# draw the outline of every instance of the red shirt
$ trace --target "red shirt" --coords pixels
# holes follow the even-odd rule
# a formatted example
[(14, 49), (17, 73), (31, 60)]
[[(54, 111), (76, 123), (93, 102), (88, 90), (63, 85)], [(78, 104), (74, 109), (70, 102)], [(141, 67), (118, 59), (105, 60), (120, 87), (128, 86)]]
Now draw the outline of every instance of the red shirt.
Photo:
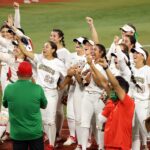
[(107, 148), (121, 148), (121, 150), (129, 150), (131, 149), (132, 137), (132, 122), (134, 111), (134, 106), (135, 108), (134, 101), (127, 95), (126, 94), (123, 101), (118, 101), (117, 105), (116, 103), (115, 105), (113, 101), (109, 101), (106, 105), (103, 112), (101, 113), (106, 117), (108, 117), (105, 127), (104, 140), (104, 146)]

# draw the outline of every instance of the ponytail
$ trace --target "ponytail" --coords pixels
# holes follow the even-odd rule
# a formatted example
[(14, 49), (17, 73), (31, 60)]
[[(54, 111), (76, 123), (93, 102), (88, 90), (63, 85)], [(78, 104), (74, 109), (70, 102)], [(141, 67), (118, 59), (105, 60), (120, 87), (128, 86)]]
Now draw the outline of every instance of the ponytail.
[(51, 31), (56, 32), (57, 32), (59, 36), (61, 39), (60, 43), (61, 42), (64, 48), (66, 46), (65, 43), (64, 38), (64, 34), (62, 30), (58, 29), (54, 29)]

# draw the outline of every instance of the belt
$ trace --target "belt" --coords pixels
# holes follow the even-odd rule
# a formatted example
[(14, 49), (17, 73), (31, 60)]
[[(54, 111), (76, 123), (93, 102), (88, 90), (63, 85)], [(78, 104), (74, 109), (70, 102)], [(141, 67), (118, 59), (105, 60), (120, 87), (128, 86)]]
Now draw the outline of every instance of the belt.
[(99, 92), (95, 91), (88, 91), (86, 90), (87, 93), (92, 94), (101, 94)]

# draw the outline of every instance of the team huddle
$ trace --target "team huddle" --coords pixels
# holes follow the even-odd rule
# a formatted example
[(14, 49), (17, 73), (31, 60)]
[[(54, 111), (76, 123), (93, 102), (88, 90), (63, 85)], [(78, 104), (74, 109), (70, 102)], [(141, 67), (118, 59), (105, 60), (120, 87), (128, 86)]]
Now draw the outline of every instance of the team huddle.
[[(50, 150), (55, 148), (55, 142), (61, 138), (61, 130), (64, 119), (64, 111), (63, 107), (65, 103), (66, 105), (67, 118), (70, 135), (63, 145), (68, 146), (77, 143), (75, 150), (85, 150), (91, 146), (92, 142), (91, 138), (94, 137), (98, 146), (98, 150), (140, 150), (141, 144), (143, 145), (144, 150), (148, 150), (147, 141), (149, 134), (145, 126), (145, 121), (149, 116), (150, 88), (150, 68), (147, 64), (148, 53), (137, 40), (137, 32), (135, 27), (131, 24), (126, 24), (120, 27), (121, 37), (116, 36), (108, 51), (106, 51), (105, 46), (101, 44), (92, 18), (86, 16), (86, 21), (89, 27), (91, 34), (91, 39), (82, 36), (76, 37), (73, 40), (75, 52), (72, 53), (65, 48), (64, 35), (63, 31), (59, 29), (54, 29), (50, 31), (49, 40), (44, 43), (41, 54), (34, 53), (34, 49), (32, 39), (26, 35), (20, 24), (20, 17), (19, 4), (14, 2), (15, 13), (13, 18), (10, 14), (5, 22), (0, 29), (0, 50), (1, 72), (1, 81), (2, 93), (4, 93), (5, 89), (8, 85), (13, 84), (18, 80), (17, 71), (20, 63), (26, 61), (32, 65), (32, 72), (33, 72), (31, 81), (41, 86), (44, 91), (47, 101), (47, 107), (41, 110), (44, 140), (45, 141), (49, 140), (49, 145), (48, 149)], [(11, 125), (9, 120), (8, 109), (3, 106), (1, 106), (0, 121), (0, 136), (2, 141), (6, 140), (11, 133)]]

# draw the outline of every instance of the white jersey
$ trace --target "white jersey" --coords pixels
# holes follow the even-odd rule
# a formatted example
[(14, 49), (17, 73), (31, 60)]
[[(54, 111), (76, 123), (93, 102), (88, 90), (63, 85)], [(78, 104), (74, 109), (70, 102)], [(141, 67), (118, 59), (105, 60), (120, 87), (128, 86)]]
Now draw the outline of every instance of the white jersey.
[(16, 59), (14, 56), (14, 55), (6, 53), (4, 53), (0, 52), (0, 60), (6, 63), (6, 65), (7, 63), (10, 68), (11, 72), (11, 79), (10, 77), (11, 81), (15, 82), (18, 78), (17, 74), (18, 66), (20, 63), (21, 62), (25, 61), (22, 59)]
[(60, 77), (63, 76), (63, 77), (67, 75), (67, 73), (66, 69), (64, 65), (59, 59), (55, 58), (51, 60), (48, 60), (44, 58), (42, 54), (35, 54), (34, 57), (34, 61), (37, 65), (37, 83), (41, 85), (44, 89), (56, 89), (57, 87), (57, 83)]
[(57, 49), (57, 51), (56, 51), (58, 59), (59, 59), (64, 63), (66, 68), (68, 69), (70, 65), (69, 66), (70, 58), (70, 52), (65, 48), (59, 48), (61, 49)]
[(87, 61), (86, 62), (86, 58), (85, 55), (80, 56), (78, 55), (77, 55), (76, 51), (75, 53), (71, 53), (70, 56), (70, 64), (69, 62), (70, 66), (70, 67), (76, 65), (81, 68), (83, 68), (85, 65)]
[[(85, 86), (85, 91), (94, 92), (98, 93), (102, 93), (103, 89), (100, 88), (95, 82), (92, 76), (91, 79), (91, 80), (88, 86)], [(107, 77), (106, 73), (102, 67), (103, 66), (101, 66), (98, 64), (94, 64), (97, 70), (98, 69), (100, 71), (103, 76), (107, 79)], [(85, 66), (86, 67), (84, 67), (82, 72), (84, 72), (86, 70), (90, 69), (90, 67), (87, 63)]]
[(13, 52), (14, 46), (12, 43), (12, 41), (1, 36), (0, 37), (0, 46), (4, 48), (6, 49), (4, 50), (8, 50), (5, 52)]
[(136, 101), (136, 99), (141, 100), (149, 100), (150, 98), (150, 86), (149, 88), (150, 82), (150, 67), (146, 65), (144, 66), (143, 67), (138, 69), (136, 68), (134, 69), (134, 73), (135, 79), (137, 83), (142, 88), (140, 89), (136, 87), (134, 89), (133, 96), (135, 99)]

